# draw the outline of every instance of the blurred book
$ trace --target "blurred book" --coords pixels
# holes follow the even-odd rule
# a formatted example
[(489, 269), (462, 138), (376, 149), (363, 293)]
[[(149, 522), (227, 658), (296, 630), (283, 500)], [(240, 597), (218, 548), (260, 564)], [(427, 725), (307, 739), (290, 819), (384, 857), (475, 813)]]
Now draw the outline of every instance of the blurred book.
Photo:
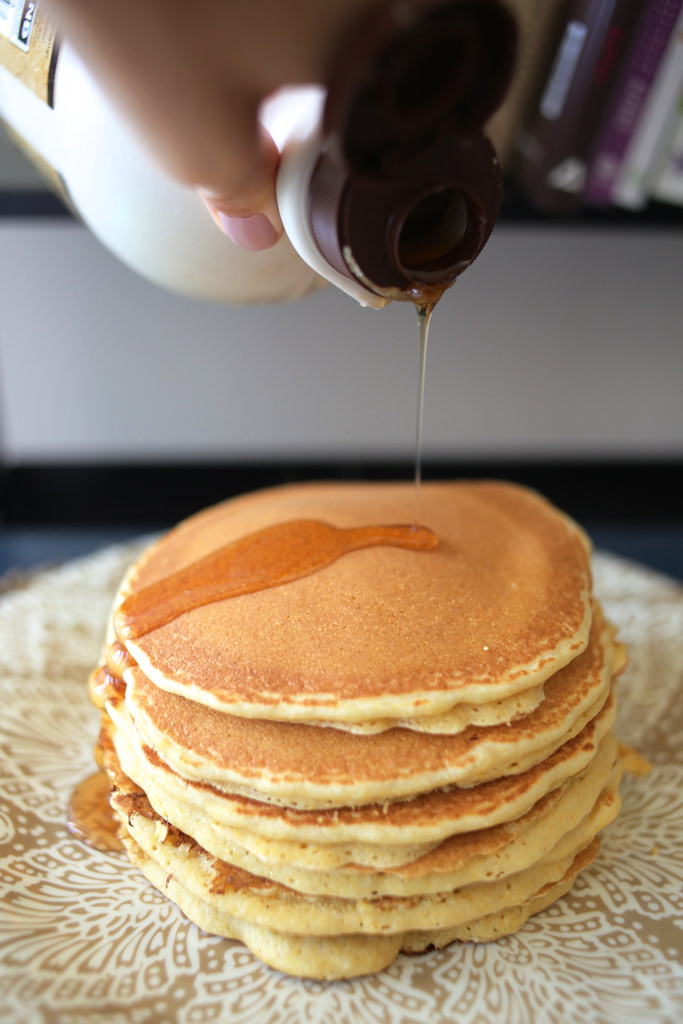
[(567, 0), (508, 0), (508, 6), (515, 16), (518, 26), (518, 43), (514, 74), (507, 94), (500, 108), (489, 121), (486, 130), (495, 148), (504, 171), (510, 171), (515, 155), (515, 138), (528, 112), (539, 84), (540, 77), (547, 66), (548, 56), (556, 44), (559, 25)]
[[(655, 181), (665, 174), (664, 165), (669, 166), (665, 176), (670, 183), (676, 164), (676, 139), (680, 134), (679, 126), (683, 93), (683, 8), (679, 13), (645, 102), (641, 115), (634, 129), (623, 157), (611, 194), (612, 203), (633, 210), (644, 209), (656, 188)], [(664, 185), (662, 194), (655, 196), (669, 202), (682, 202), (672, 197), (676, 194), (680, 195), (681, 187), (676, 191)], [(677, 148), (680, 154), (680, 140)]]
[(580, 207), (587, 179), (588, 163), (596, 135), (618, 79), (643, 8), (642, 0), (569, 0), (563, 10), (560, 35), (549, 70), (542, 82), (532, 112), (517, 137), (518, 160), (516, 164), (515, 179), (522, 192), (533, 205), (546, 212), (571, 213)]
[(651, 190), (651, 197), (658, 200), (683, 206), (683, 92), (679, 97), (673, 130), (661, 165), (654, 175)]
[(614, 187), (627, 154), (629, 143), (647, 109), (647, 103), (681, 10), (682, 0), (650, 0), (644, 6), (627, 50), (620, 73), (613, 89), (591, 150), (583, 199), (592, 204), (607, 205), (612, 204)]

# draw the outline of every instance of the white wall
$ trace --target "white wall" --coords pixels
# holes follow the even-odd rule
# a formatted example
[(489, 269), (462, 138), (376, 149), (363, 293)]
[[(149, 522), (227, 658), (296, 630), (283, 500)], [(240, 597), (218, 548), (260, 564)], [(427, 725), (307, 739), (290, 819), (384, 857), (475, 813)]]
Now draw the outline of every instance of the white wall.
[[(366, 455), (411, 456), (414, 438), (418, 351), (413, 309), (399, 304), (380, 312), (363, 310), (332, 289), (291, 305), (232, 308), (202, 305), (168, 294), (136, 277), (112, 258), (83, 228), (67, 220), (42, 220), (0, 219), (0, 455), (7, 462), (47, 460)], [(444, 298), (434, 317), (427, 369), (425, 447), (427, 454), (447, 456), (610, 455), (683, 455), (683, 231), (607, 230), (500, 225), (477, 263)]]

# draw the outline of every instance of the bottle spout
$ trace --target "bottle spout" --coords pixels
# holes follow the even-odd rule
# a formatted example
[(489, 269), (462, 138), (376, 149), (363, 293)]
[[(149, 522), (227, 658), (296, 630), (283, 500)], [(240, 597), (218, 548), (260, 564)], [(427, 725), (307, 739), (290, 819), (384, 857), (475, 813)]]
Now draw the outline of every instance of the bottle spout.
[(308, 213), (311, 234), (323, 258), (341, 275), (354, 277), (379, 294), (406, 298), (425, 288), (444, 290), (474, 261), (488, 239), (499, 212), (502, 188), (501, 170), (495, 153), (481, 128), (501, 102), (512, 75), (516, 42), (516, 24), (508, 9), (496, 0), (409, 0), (375, 6), (342, 47), (332, 76), (324, 110), (320, 154), (311, 176)]

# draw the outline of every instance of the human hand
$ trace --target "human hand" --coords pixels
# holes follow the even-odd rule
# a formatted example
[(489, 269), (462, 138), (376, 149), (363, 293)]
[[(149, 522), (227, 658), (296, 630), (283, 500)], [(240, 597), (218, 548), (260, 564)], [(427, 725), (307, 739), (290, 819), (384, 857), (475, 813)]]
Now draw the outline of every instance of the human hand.
[(197, 189), (218, 226), (236, 243), (246, 249), (269, 249), (284, 232), (276, 201), (275, 181), (279, 158), (277, 147), (258, 119), (259, 106), (264, 98), (280, 86), (326, 81), (337, 49), (356, 18), (379, 0), (205, 0), (195, 7), (182, 0), (48, 0), (50, 15), (81, 55), (97, 80), (136, 127), (157, 159), (173, 178)]

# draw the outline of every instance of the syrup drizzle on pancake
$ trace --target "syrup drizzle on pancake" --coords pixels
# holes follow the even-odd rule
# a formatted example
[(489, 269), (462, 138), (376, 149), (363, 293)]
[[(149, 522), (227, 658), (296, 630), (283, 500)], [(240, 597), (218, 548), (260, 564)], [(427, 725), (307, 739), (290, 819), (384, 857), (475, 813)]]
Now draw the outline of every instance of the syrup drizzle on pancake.
[(317, 520), (297, 520), (274, 525), (230, 543), (187, 567), (132, 594), (124, 600), (114, 616), (117, 636), (123, 640), (135, 640), (172, 621), (185, 613), (205, 605), (281, 585), (307, 576), (326, 567), (344, 555), (363, 548), (378, 546), (393, 546), (415, 551), (429, 551), (438, 545), (438, 538), (430, 529), (416, 525), (379, 525), (343, 529)]

